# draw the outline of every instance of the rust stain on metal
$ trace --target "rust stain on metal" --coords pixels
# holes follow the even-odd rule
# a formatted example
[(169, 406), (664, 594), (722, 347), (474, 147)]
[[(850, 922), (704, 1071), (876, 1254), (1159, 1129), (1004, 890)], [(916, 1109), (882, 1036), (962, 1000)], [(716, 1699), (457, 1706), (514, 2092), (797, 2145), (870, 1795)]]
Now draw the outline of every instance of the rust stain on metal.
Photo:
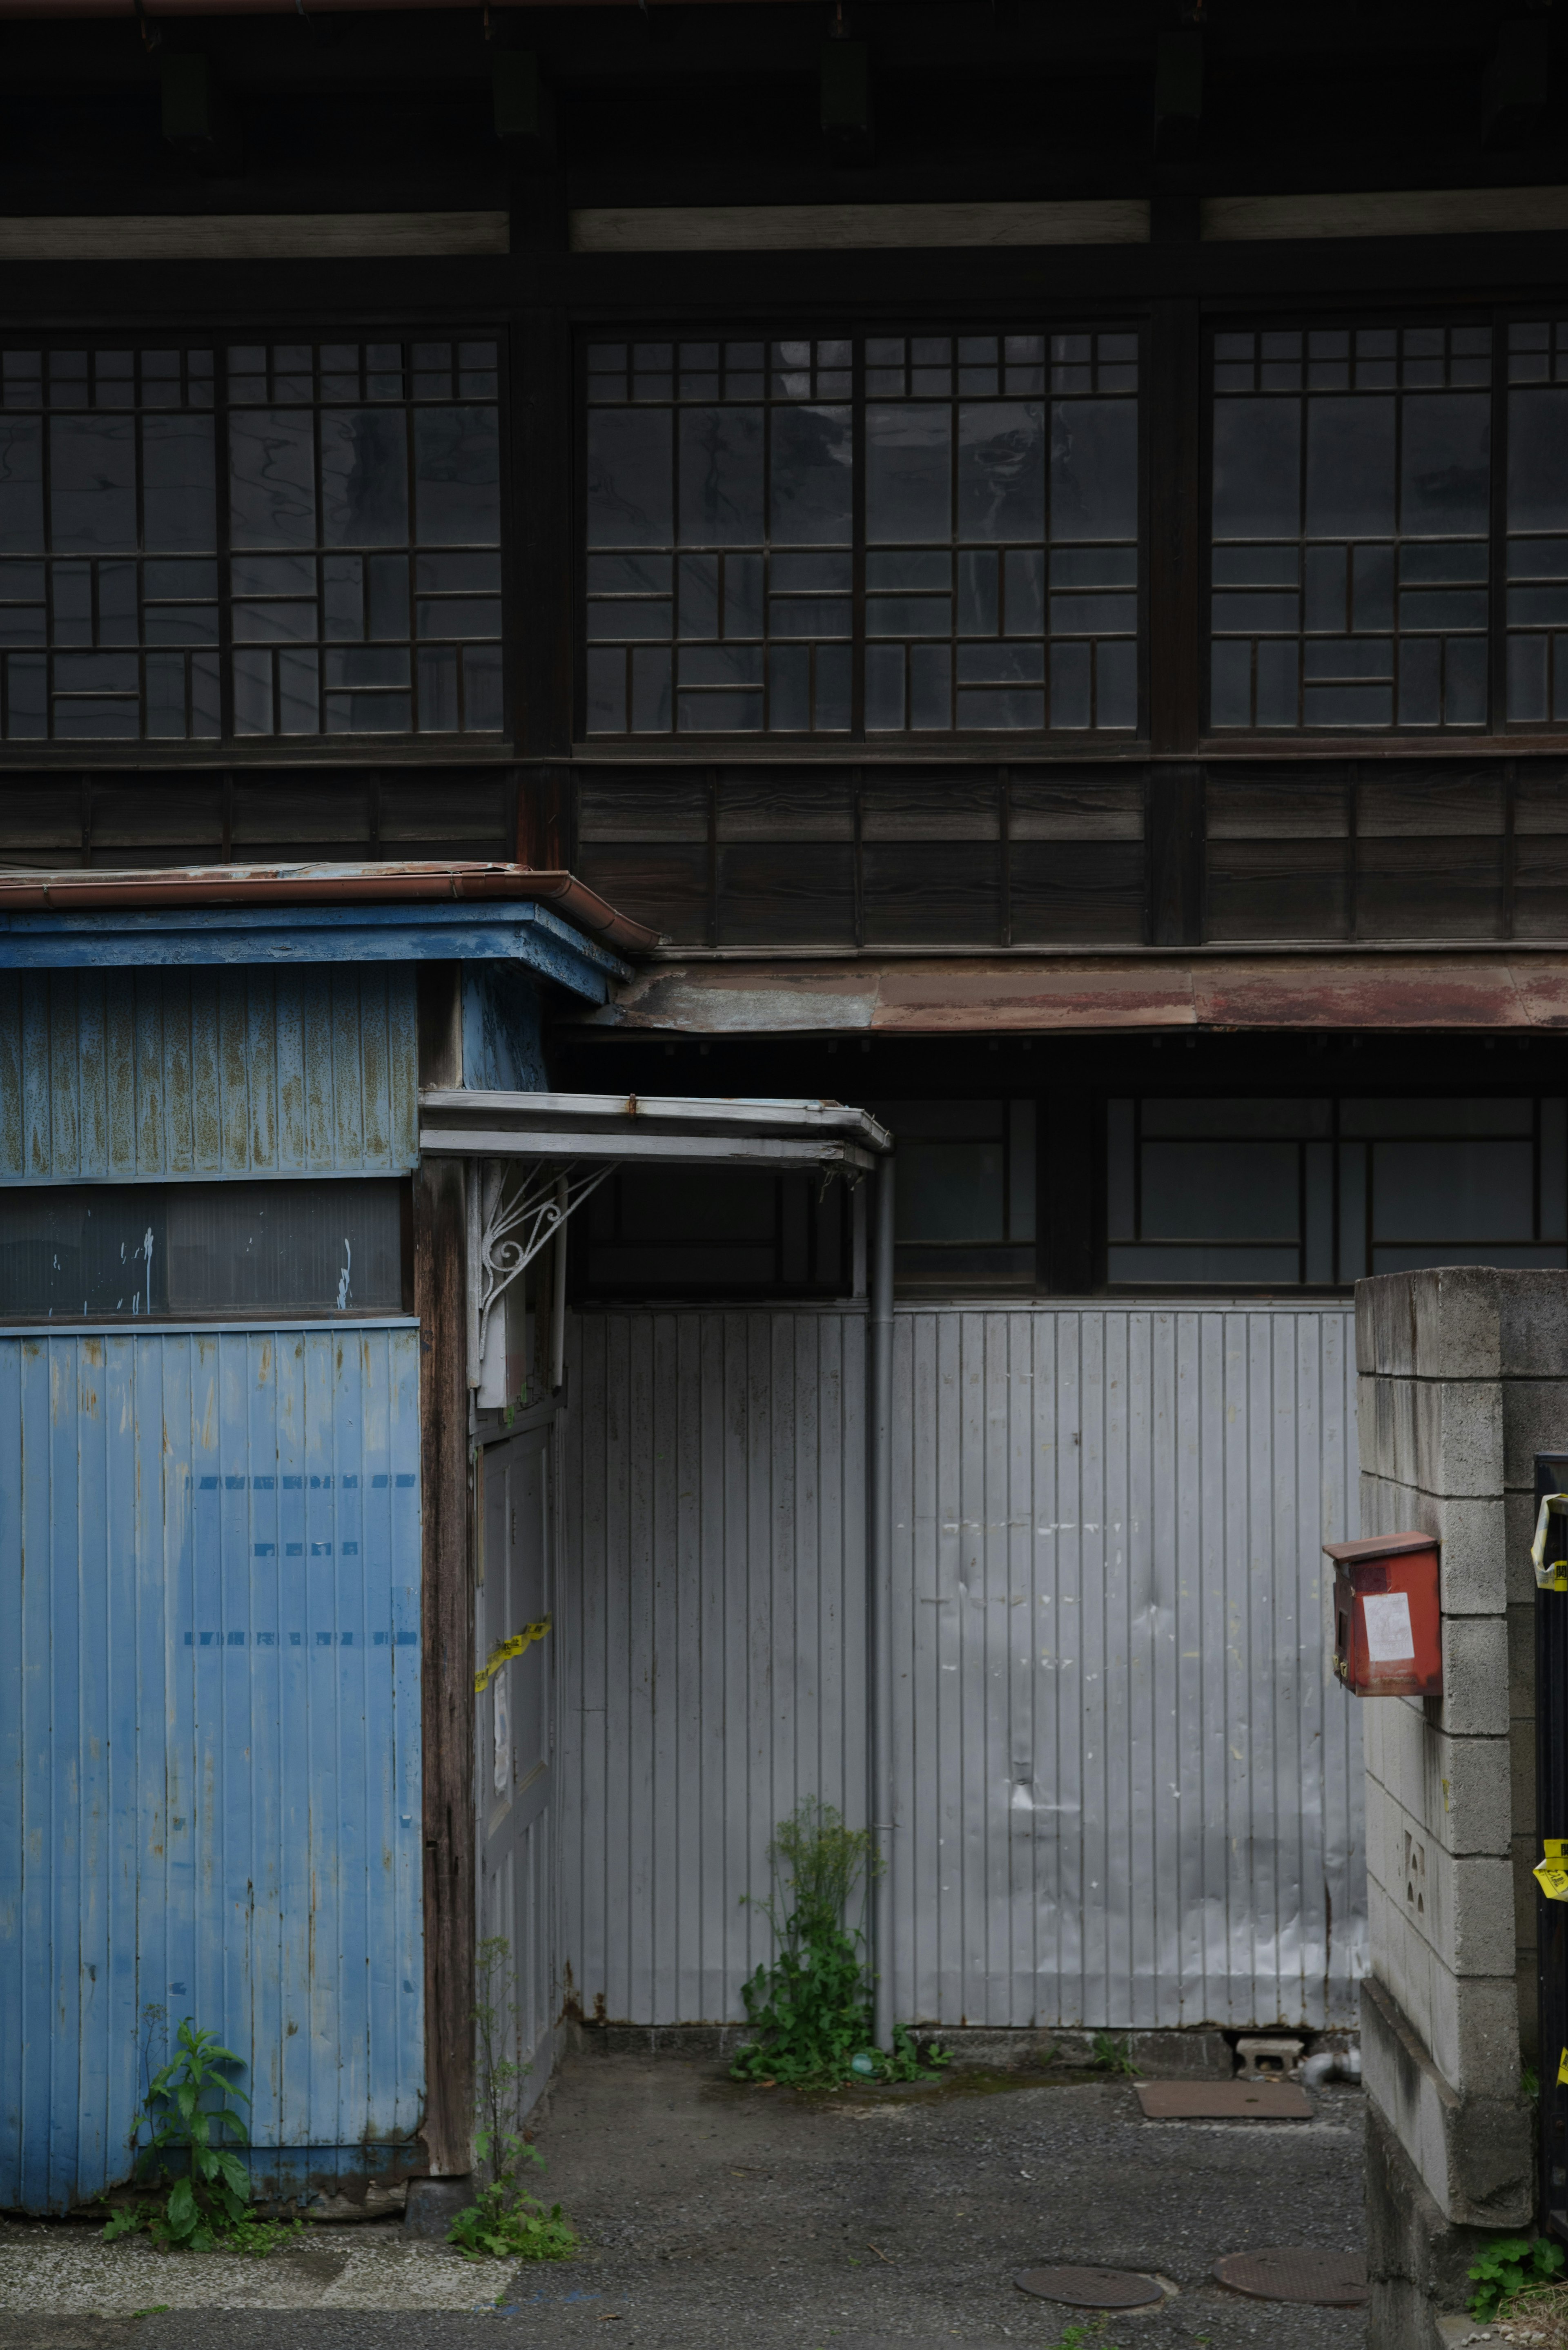
[(591, 935), (637, 952), (658, 945), (659, 934), (617, 910), (571, 873), (557, 869), (536, 870), (514, 862), (439, 859), (371, 865), (319, 864), (192, 867), (147, 871), (70, 868), (48, 872), (0, 874), (0, 914), (16, 910), (274, 904), (544, 901), (556, 903), (576, 925)]
[(1337, 953), (1007, 958), (986, 957), (857, 959), (852, 963), (749, 961), (671, 964), (640, 974), (581, 1024), (690, 1034), (813, 1033), (1022, 1033), (1277, 1029), (1519, 1031), (1568, 1029), (1568, 955), (1400, 953), (1369, 950)]

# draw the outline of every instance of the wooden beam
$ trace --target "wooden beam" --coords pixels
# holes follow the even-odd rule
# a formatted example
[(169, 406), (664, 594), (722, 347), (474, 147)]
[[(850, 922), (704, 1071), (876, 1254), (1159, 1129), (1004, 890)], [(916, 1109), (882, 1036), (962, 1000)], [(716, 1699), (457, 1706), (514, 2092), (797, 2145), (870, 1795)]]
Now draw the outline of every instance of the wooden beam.
[(426, 2088), (424, 2136), (433, 2176), (465, 2176), (472, 2168), (476, 1829), (473, 1797), (473, 1623), (471, 1561), (464, 1297), (465, 1232), (463, 1169), (460, 1160), (426, 1161), (413, 1178), (415, 1305), (421, 1325), (421, 1399), (423, 1548), (421, 1586)]

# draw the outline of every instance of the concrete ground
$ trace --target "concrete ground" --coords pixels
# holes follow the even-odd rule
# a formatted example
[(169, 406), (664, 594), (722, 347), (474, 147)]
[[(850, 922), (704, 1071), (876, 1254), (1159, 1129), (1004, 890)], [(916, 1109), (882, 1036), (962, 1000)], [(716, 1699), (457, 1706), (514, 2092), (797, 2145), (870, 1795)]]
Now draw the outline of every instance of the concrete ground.
[[(392, 2221), (317, 2230), (305, 2251), (279, 2253), (230, 2283), (234, 2263), (166, 2259), (138, 2246), (104, 2248), (79, 2224), (0, 2228), (0, 2350), (459, 2350), (484, 2342), (566, 2350), (589, 2341), (653, 2350), (953, 2350), (1003, 2342), (1097, 2350), (1360, 2350), (1366, 2330), (1360, 2314), (1247, 2302), (1209, 2282), (1213, 2261), (1227, 2251), (1286, 2244), (1355, 2250), (1362, 2243), (1361, 2093), (1339, 2086), (1314, 2093), (1310, 2124), (1146, 2122), (1128, 2082), (962, 2074), (935, 2089), (855, 2089), (818, 2099), (735, 2085), (713, 2063), (580, 2055), (566, 2063), (536, 2129), (549, 2168), (542, 2185), (583, 2232), (577, 2260), (513, 2272), (410, 2245)], [(1158, 2273), (1176, 2289), (1160, 2308), (1106, 2321), (1023, 2295), (1013, 2272), (1045, 2262), (1097, 2262)]]

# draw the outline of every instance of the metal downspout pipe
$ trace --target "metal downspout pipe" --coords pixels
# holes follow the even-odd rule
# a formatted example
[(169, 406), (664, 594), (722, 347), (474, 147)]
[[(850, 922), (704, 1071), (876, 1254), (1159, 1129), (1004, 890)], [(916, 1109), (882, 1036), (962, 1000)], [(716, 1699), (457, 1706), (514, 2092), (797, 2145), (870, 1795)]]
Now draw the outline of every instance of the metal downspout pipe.
[(892, 1575), (892, 1461), (895, 1157), (889, 1150), (877, 1162), (868, 1321), (869, 1425), (867, 1512), (867, 1692), (869, 1790), (873, 1849), (879, 1866), (871, 1887), (870, 1960), (873, 1974), (873, 2035), (877, 2047), (891, 2049), (893, 2021), (893, 1762), (891, 1615)]

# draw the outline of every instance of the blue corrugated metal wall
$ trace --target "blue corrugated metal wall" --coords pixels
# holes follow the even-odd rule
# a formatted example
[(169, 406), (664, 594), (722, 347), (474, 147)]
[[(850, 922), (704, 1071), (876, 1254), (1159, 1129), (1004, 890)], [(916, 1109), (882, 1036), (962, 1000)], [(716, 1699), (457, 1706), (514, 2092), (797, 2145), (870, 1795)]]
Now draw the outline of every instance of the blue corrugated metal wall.
[(417, 976), (412, 965), (270, 966), (0, 972), (0, 1184), (407, 1172), (417, 1161)]
[(127, 2135), (141, 2088), (148, 2008), (211, 2026), (247, 2060), (254, 2147), (297, 2150), (256, 2163), (261, 2178), (385, 2165), (420, 2127), (424, 2095), (421, 1887), (418, 1327), (401, 1325), (0, 1336), (0, 2205), (61, 2210), (127, 2173)]

